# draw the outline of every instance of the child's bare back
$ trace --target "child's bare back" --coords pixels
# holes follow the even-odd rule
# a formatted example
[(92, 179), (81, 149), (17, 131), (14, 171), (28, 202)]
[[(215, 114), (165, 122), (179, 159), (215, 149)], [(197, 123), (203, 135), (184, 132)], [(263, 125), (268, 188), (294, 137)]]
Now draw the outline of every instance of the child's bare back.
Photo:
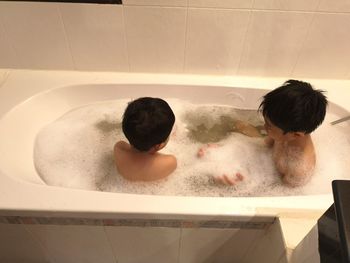
[(176, 168), (177, 164), (176, 158), (171, 155), (162, 154), (157, 152), (152, 151), (146, 152), (141, 152), (132, 147), (131, 145), (123, 141), (118, 141), (115, 145), (114, 149), (116, 165), (120, 174), (126, 179), (132, 181), (152, 181), (164, 178), (171, 174)]

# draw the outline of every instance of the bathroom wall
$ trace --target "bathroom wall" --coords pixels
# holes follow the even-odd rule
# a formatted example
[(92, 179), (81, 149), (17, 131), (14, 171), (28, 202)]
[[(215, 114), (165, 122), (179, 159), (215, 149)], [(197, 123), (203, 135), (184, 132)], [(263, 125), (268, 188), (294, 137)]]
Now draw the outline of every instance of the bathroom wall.
[(124, 0), (124, 5), (105, 5), (58, 3), (0, 2), (0, 68), (13, 68), (143, 72), (238, 75), (270, 76), (350, 79), (350, 73), (350, 0), (163, 0)]
[(106, 263), (156, 263), (160, 262), (175, 263), (210, 263), (214, 262), (227, 263), (237, 262), (246, 263), (264, 262), (269, 263), (286, 263), (285, 248), (280, 225), (278, 220), (264, 229), (242, 228), (219, 229), (215, 228), (182, 228), (160, 227), (129, 227), (74, 225), (50, 225), (12, 224), (0, 223), (0, 262), (20, 263), (24, 262), (75, 263), (93, 262)]

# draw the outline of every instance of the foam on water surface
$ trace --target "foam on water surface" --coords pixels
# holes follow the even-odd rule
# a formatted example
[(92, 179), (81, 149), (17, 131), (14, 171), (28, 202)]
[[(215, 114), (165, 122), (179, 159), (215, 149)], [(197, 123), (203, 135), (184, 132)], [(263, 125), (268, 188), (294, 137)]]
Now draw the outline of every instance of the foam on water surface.
[[(169, 143), (161, 152), (175, 155), (178, 160), (178, 168), (174, 173), (165, 179), (153, 182), (130, 182), (121, 177), (115, 169), (113, 155), (113, 146), (117, 140), (126, 140), (121, 130), (121, 119), (128, 100), (119, 100), (95, 103), (72, 110), (42, 129), (37, 136), (34, 149), (34, 161), (36, 169), (44, 181), (49, 185), (85, 189), (126, 193), (191, 196), (256, 196), (301, 195), (330, 193), (331, 187), (330, 182), (336, 178), (341, 179), (350, 178), (349, 170), (350, 166), (350, 144), (347, 133), (350, 129), (346, 124), (335, 126), (328, 124), (337, 117), (328, 113), (323, 125), (314, 132), (313, 136), (317, 157), (317, 163), (314, 175), (309, 183), (303, 187), (291, 188), (283, 185), (272, 161), (272, 151), (264, 145), (262, 138), (251, 138), (235, 132), (234, 125), (235, 120), (247, 121), (256, 126), (262, 126), (261, 117), (254, 111), (236, 109), (228, 106), (210, 105), (196, 105), (179, 99), (167, 99), (176, 116), (176, 122)], [(235, 186), (218, 185), (213, 179), (213, 175), (227, 174), (232, 175), (239, 171), (245, 176), (244, 181)], [(208, 142), (217, 142), (218, 147), (209, 149), (206, 155), (200, 160), (197, 156), (198, 149)]]

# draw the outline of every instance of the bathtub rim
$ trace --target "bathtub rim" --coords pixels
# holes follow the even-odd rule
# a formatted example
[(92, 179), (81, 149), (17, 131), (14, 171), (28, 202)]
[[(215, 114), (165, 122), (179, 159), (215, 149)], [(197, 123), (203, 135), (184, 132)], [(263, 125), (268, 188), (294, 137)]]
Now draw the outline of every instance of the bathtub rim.
[[(102, 193), (73, 189), (68, 189), (36, 185), (25, 182), (20, 182), (6, 175), (2, 175), (0, 187), (0, 213), (4, 215), (23, 214), (45, 215), (49, 212), (54, 215), (63, 215), (68, 214), (79, 217), (83, 214), (90, 217), (99, 216), (105, 217), (107, 215), (114, 216), (133, 217), (158, 215), (156, 217), (185, 217), (189, 216), (220, 217), (225, 218), (239, 215), (244, 216), (265, 215), (274, 216), (287, 209), (297, 214), (304, 210), (325, 210), (333, 203), (332, 194), (327, 195), (275, 197), (258, 197), (259, 199), (252, 197), (230, 197), (226, 198), (218, 197), (174, 197), (160, 196), (169, 203), (174, 202), (171, 212), (160, 208), (158, 202), (159, 196), (148, 196), (140, 195), (144, 206), (142, 211), (118, 204), (119, 195), (124, 195), (131, 203), (140, 201), (137, 195), (125, 196), (129, 194)], [(183, 75), (93, 72), (37, 71), (25, 70), (11, 70), (8, 77), (0, 88), (0, 97), (21, 90), (21, 84), (41, 80), (36, 88), (27, 90), (26, 96), (33, 94), (40, 93), (44, 90), (70, 85), (121, 83), (128, 81), (132, 84), (160, 84), (183, 85), (197, 85), (253, 88), (271, 89), (282, 83), (286, 78), (263, 78)], [(327, 89), (329, 99), (345, 109), (349, 111), (350, 107), (345, 102), (350, 100), (350, 93), (341, 94), (350, 86), (350, 80), (317, 80), (303, 79), (316, 84), (316, 87), (325, 84), (333, 87), (333, 89)], [(61, 199), (63, 194), (73, 200), (78, 199), (83, 199), (79, 205), (73, 202), (68, 203)], [(201, 208), (198, 203), (215, 206), (210, 212)], [(115, 204), (112, 210), (109, 206), (103, 208), (102, 204), (107, 201)], [(49, 197), (46, 201), (39, 198), (43, 195)], [(91, 202), (95, 202), (95, 209), (91, 209)], [(0, 111), (0, 118), (4, 112), (4, 106)], [(254, 87), (258, 82), (261, 86)], [(86, 195), (91, 195), (92, 200)], [(304, 202), (306, 197), (309, 202)]]
[[(106, 192), (102, 192), (43, 185), (20, 181), (2, 174), (0, 170), (2, 181), (7, 187), (0, 186), (0, 216), (44, 216), (97, 218), (146, 218), (169, 219), (219, 219), (241, 218), (242, 221), (250, 221), (257, 216), (262, 220), (268, 217), (275, 217), (287, 212), (291, 216), (299, 216), (315, 211), (322, 211), (328, 208), (333, 202), (332, 194), (303, 196), (261, 197), (215, 197), (142, 195)], [(120, 203), (121, 197), (124, 203)], [(16, 188), (16, 193), (12, 187)], [(45, 195), (45, 199), (40, 198)]]

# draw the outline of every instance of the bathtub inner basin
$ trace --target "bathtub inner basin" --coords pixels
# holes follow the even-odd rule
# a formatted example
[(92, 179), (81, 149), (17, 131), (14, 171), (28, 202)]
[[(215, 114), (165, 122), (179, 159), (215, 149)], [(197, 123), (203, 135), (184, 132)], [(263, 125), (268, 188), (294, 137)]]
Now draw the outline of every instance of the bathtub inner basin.
[[(262, 126), (262, 120), (256, 110), (267, 90), (219, 87), (156, 85), (121, 85), (105, 84), (103, 85), (88, 85), (70, 86), (54, 89), (37, 95), (17, 106), (2, 119), (0, 134), (6, 138), (8, 143), (1, 143), (1, 152), (7, 147), (6, 163), (2, 160), (1, 168), (8, 174), (31, 183), (45, 183), (49, 185), (92, 190), (125, 193), (192, 196), (269, 196), (325, 194), (331, 192), (330, 182), (334, 179), (349, 179), (347, 172), (349, 167), (350, 143), (347, 137), (350, 127), (347, 122), (333, 127), (330, 122), (347, 114), (347, 111), (331, 102), (324, 123), (312, 134), (317, 154), (317, 164), (314, 176), (308, 184), (302, 187), (292, 188), (282, 185), (280, 178), (272, 163), (271, 152), (263, 143), (263, 138), (250, 138), (234, 131), (231, 124), (237, 119), (247, 121), (257, 127)], [(121, 131), (121, 120), (124, 109), (129, 101), (142, 96), (152, 96), (166, 99), (176, 114), (176, 121), (168, 146), (161, 152), (175, 154), (178, 160), (178, 169), (166, 179), (153, 182), (128, 182), (119, 175), (115, 169), (113, 157), (113, 147), (116, 140), (125, 139)], [(245, 179), (234, 187), (219, 185), (213, 181), (213, 175), (224, 173), (233, 173), (237, 171), (241, 172)], [(207, 142), (216, 142), (219, 146), (209, 150), (203, 158), (197, 158), (197, 150)], [(19, 159), (24, 165), (16, 165)]]

